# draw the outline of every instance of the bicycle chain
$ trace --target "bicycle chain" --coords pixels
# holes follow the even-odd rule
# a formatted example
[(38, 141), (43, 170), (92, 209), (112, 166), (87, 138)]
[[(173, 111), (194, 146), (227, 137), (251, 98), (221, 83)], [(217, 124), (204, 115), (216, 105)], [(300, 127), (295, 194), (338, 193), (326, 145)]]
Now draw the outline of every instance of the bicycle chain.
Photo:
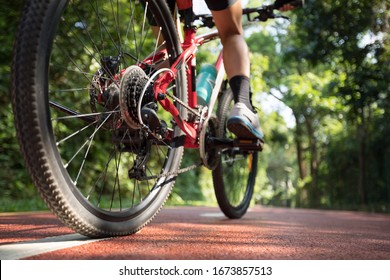
[(179, 169), (175, 171), (163, 173), (158, 175), (149, 176), (141, 178), (140, 181), (156, 179), (159, 179), (165, 177), (172, 176), (176, 176), (182, 173), (187, 172), (191, 170), (195, 169), (203, 165), (203, 163), (202, 162), (198, 162), (200, 163), (196, 164), (183, 168)]
[[(141, 178), (140, 177), (140, 181), (150, 180), (155, 179), (159, 179), (165, 177), (172, 176), (176, 176), (180, 174), (197, 168), (203, 165), (203, 162), (198, 162), (200, 163), (196, 164), (170, 172), (163, 173), (158, 175), (148, 176)], [(196, 111), (181, 100), (175, 96), (167, 92), (166, 91), (166, 95), (174, 100), (184, 107), (189, 111), (195, 115), (199, 117), (201, 116), (200, 113)]]
[(170, 97), (175, 101), (182, 105), (184, 107), (189, 111), (195, 115), (199, 117), (201, 116), (200, 113), (195, 110), (189, 106), (184, 102), (175, 96), (167, 92), (166, 91), (166, 95)]

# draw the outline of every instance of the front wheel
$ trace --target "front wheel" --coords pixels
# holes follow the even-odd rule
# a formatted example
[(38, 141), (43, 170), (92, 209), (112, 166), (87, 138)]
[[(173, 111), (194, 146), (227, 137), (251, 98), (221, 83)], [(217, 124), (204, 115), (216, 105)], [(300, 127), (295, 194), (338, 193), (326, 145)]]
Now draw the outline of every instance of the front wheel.
[[(234, 219), (241, 218), (246, 212), (250, 204), (253, 193), (257, 173), (258, 153), (254, 152), (243, 151), (238, 148), (228, 148), (220, 150), (219, 163), (212, 173), (215, 192), (218, 204), (223, 213), (229, 218)], [(232, 91), (228, 88), (223, 94), (218, 106), (217, 114), (220, 124), (217, 133), (217, 137), (224, 138), (233, 138), (234, 136), (227, 129), (227, 119), (234, 104)]]
[[(22, 18), (15, 48), (13, 71), (13, 107), (18, 138), (25, 161), (34, 182), (49, 208), (69, 227), (86, 236), (99, 237), (131, 234), (141, 229), (154, 217), (166, 200), (175, 181), (175, 172), (180, 166), (183, 150), (180, 146), (171, 147), (165, 137), (162, 142), (138, 127), (138, 103), (142, 105), (143, 113), (152, 116), (153, 132), (165, 136), (169, 134), (171, 139), (177, 138), (182, 134), (170, 117), (161, 113), (149, 90), (145, 93), (147, 82), (159, 69), (169, 67), (181, 52), (181, 47), (170, 11), (164, 0), (142, 0), (114, 1), (92, 0), (45, 0), (27, 2)], [(179, 70), (177, 78), (169, 88), (171, 94), (186, 102), (186, 77), (184, 68)], [(185, 109), (179, 107), (180, 114), (185, 114)]]

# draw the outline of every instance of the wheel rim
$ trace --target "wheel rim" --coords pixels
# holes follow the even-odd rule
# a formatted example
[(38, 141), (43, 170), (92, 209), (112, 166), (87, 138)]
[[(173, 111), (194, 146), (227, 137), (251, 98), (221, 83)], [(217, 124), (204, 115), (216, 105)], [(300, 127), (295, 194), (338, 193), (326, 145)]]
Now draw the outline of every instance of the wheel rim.
[[(216, 190), (217, 199), (222, 211), (229, 217), (234, 218), (241, 217), (246, 211), (250, 203), (252, 197), (257, 171), (257, 166), (258, 154), (255, 152), (251, 152), (243, 151), (237, 148), (228, 148), (220, 150), (220, 162), (213, 174), (214, 183)], [(220, 121), (220, 125), (218, 133), (219, 137), (228, 138), (232, 139), (236, 137), (227, 129), (227, 119), (234, 104), (233, 99), (233, 95), (231, 91), (225, 91), (224, 97), (221, 101), (221, 107), (218, 113)]]
[(222, 170), (223, 170), (222, 175), (224, 183), (224, 192), (226, 196), (227, 200), (231, 207), (239, 209), (247, 204), (247, 200), (251, 198), (251, 194), (253, 190), (253, 186), (252, 183), (254, 179), (252, 173), (253, 175), (253, 163), (257, 158), (256, 154), (251, 153), (251, 154), (244, 155), (242, 154), (234, 156), (230, 154), (224, 153), (221, 160)]

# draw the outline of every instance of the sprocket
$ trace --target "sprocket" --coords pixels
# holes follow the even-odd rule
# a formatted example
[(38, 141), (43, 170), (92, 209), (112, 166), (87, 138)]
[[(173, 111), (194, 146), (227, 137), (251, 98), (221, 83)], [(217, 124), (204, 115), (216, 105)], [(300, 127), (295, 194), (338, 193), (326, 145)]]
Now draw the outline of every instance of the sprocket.
[(139, 102), (142, 102), (141, 107), (145, 106), (144, 105), (154, 101), (153, 95), (152, 86), (149, 86), (141, 100), (141, 95), (147, 85), (149, 79), (142, 68), (133, 65), (126, 69), (121, 80), (120, 87), (119, 101), (121, 114), (128, 126), (134, 129), (138, 129), (142, 126), (138, 116), (138, 106)]

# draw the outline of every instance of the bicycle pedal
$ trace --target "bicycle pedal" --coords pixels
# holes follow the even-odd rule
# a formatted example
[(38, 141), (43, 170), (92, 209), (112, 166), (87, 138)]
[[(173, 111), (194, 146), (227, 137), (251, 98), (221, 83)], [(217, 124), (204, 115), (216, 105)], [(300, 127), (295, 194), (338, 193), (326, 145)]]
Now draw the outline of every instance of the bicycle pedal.
[(234, 146), (250, 150), (257, 150), (261, 151), (263, 150), (264, 142), (260, 139), (235, 139), (234, 142)]

